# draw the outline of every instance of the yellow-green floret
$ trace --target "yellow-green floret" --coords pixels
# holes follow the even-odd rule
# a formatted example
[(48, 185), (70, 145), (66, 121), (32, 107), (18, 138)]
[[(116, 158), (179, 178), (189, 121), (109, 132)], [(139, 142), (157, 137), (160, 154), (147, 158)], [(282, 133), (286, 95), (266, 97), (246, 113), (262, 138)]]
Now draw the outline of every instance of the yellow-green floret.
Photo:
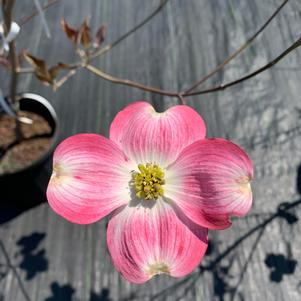
[(137, 198), (142, 198), (146, 200), (155, 200), (164, 195), (164, 191), (163, 186), (165, 183), (164, 175), (165, 176), (164, 172), (157, 164), (148, 163), (145, 165), (141, 164), (137, 165), (140, 172), (133, 172), (133, 180)]

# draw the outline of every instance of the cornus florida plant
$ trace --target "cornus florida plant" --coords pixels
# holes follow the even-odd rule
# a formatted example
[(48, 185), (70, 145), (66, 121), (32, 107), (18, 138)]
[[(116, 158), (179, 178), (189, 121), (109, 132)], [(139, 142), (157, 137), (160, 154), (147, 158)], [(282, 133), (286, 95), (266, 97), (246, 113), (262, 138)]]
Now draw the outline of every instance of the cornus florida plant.
[(68, 138), (59, 145), (54, 154), (54, 166), (47, 192), (49, 203), (53, 210), (71, 222), (82, 224), (92, 223), (113, 212), (107, 231), (107, 243), (115, 267), (127, 280), (136, 283), (143, 283), (155, 275), (163, 273), (176, 277), (183, 276), (193, 271), (200, 262), (206, 250), (208, 229), (225, 229), (231, 225), (230, 215), (244, 216), (251, 207), (252, 195), (250, 184), (253, 173), (252, 163), (245, 152), (238, 146), (231, 142), (223, 139), (205, 139), (205, 125), (203, 119), (192, 108), (183, 105), (175, 106), (162, 113), (157, 113), (149, 103), (137, 102), (128, 106), (115, 117), (110, 128), (110, 139), (94, 134), (79, 134)]

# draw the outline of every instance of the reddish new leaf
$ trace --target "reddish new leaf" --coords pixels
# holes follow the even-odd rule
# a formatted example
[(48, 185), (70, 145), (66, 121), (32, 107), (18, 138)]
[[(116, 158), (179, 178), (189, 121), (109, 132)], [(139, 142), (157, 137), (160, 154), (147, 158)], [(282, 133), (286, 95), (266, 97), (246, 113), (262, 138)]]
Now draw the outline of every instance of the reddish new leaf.
[(61, 21), (61, 25), (63, 30), (66, 34), (69, 39), (75, 44), (78, 42), (79, 30), (77, 30), (69, 26), (69, 25), (64, 19)]
[(66, 64), (62, 63), (58, 63), (58, 64), (52, 67), (48, 68), (44, 60), (43, 60), (32, 55), (25, 51), (24, 56), (29, 63), (33, 66), (35, 73), (36, 77), (43, 82), (43, 83), (52, 85), (54, 84), (54, 80), (57, 76), (60, 70), (63, 69), (70, 69), (70, 66)]
[(105, 35), (107, 31), (107, 27), (104, 23), (103, 25), (101, 25), (97, 32), (95, 36), (94, 44), (92, 45), (96, 48), (99, 48), (103, 42), (105, 38)]
[(88, 24), (88, 22), (87, 17), (84, 22), (81, 25), (79, 31), (79, 37), (78, 39), (84, 48), (89, 48), (90, 46), (91, 41), (90, 28)]
[(49, 84), (53, 84), (53, 81), (51, 75), (50, 75), (46, 65), (45, 61), (32, 55), (27, 52), (25, 52), (24, 55), (25, 59), (27, 60), (30, 65), (32, 65), (35, 71), (35, 74), (38, 79), (45, 83)]

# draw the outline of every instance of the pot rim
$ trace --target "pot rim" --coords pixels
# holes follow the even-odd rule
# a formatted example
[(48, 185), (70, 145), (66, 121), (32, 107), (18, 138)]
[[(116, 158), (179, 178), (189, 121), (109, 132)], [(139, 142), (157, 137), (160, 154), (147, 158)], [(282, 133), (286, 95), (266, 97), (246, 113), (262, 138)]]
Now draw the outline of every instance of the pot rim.
[[(0, 174), (0, 179), (3, 178), (14, 176), (18, 176), (25, 172), (33, 170), (46, 160), (50, 155), (54, 149), (57, 144), (58, 137), (59, 133), (59, 123), (57, 115), (53, 107), (47, 99), (40, 95), (33, 93), (21, 93), (17, 96), (19, 97), (19, 101), (22, 101), (22, 99), (27, 99), (32, 100), (38, 102), (43, 106), (46, 108), (53, 120), (55, 125), (56, 126), (52, 127), (53, 133), (51, 137), (51, 142), (47, 150), (37, 159), (33, 161), (29, 165), (15, 171), (16, 172), (6, 173)], [(39, 112), (34, 112), (37, 113)], [(49, 124), (48, 120), (47, 121)]]

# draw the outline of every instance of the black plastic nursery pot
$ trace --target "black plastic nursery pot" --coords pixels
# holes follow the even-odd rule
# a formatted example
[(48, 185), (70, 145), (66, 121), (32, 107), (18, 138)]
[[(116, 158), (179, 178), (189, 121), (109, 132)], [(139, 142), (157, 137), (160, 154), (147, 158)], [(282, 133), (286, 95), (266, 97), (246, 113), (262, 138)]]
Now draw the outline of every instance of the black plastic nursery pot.
[[(43, 172), (44, 174), (44, 178), (49, 176), (49, 171), (43, 168), (46, 162), (51, 156), (58, 140), (58, 121), (56, 113), (53, 107), (46, 99), (39, 95), (31, 93), (20, 94), (21, 98), (19, 101), (21, 111), (28, 111), (39, 115), (47, 121), (51, 129), (51, 133), (49, 135), (51, 138), (51, 142), (47, 150), (37, 159), (25, 167), (12, 173), (5, 173), (0, 175), (0, 208), (3, 208), (4, 204), (17, 204), (23, 207), (30, 206), (34, 203), (44, 201), (41, 199), (46, 197), (40, 193), (47, 187), (43, 187), (47, 183), (39, 184), (39, 178)], [(46, 176), (44, 172), (48, 173)], [(38, 188), (39, 192), (35, 189)]]

